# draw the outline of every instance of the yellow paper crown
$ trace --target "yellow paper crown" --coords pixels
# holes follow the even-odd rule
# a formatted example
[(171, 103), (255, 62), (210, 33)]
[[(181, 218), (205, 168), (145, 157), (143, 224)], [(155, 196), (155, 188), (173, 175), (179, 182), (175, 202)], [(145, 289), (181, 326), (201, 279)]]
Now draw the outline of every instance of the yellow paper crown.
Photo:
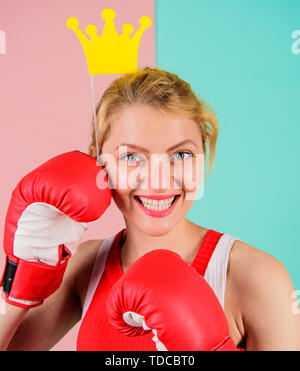
[(140, 27), (130, 39), (130, 35), (134, 32), (134, 28), (130, 23), (125, 23), (122, 28), (123, 33), (119, 35), (115, 27), (114, 20), (116, 14), (113, 9), (104, 9), (101, 14), (102, 17), (105, 21), (102, 37), (97, 34), (97, 27), (91, 24), (86, 27), (85, 31), (89, 38), (78, 28), (79, 22), (77, 18), (72, 17), (67, 20), (67, 27), (75, 32), (83, 47), (87, 62), (90, 75), (109, 74), (120, 74), (129, 72), (133, 72), (137, 70), (137, 64), (139, 44), (145, 29), (151, 27), (151, 19), (145, 15), (139, 19)]

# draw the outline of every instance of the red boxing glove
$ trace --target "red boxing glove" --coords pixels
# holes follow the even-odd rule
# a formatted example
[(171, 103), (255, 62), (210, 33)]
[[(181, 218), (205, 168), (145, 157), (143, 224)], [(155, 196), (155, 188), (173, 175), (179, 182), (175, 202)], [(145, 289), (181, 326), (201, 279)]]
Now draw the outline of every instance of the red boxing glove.
[(153, 340), (156, 344), (157, 350), (182, 351), (203, 351), (238, 350), (230, 337), (227, 321), (221, 306), (213, 291), (202, 276), (193, 268), (186, 264), (178, 254), (167, 250), (156, 250), (146, 254), (136, 261), (112, 288), (106, 302), (106, 307), (110, 321), (115, 328), (129, 336), (141, 335), (152, 330), (154, 334)]
[(85, 154), (78, 151), (72, 151), (55, 157), (28, 174), (20, 181), (12, 193), (10, 204), (7, 212), (4, 233), (4, 249), (7, 256), (5, 268), (1, 282), (3, 289), (2, 294), (5, 300), (13, 305), (28, 308), (34, 307), (39, 305), (60, 286), (71, 253), (65, 245), (78, 243), (88, 223), (97, 219), (101, 216), (110, 204), (111, 200), (111, 193), (106, 176), (107, 187), (103, 189), (98, 188), (96, 182), (97, 174), (102, 170), (102, 166), (97, 166), (96, 160)]

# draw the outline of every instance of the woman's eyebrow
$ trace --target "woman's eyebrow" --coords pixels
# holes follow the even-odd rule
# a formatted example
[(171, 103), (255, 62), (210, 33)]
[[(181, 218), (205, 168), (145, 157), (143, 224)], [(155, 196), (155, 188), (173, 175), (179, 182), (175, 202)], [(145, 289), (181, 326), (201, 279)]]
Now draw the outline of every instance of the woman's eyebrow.
[(192, 140), (191, 139), (187, 139), (185, 140), (184, 140), (169, 148), (167, 151), (170, 151), (182, 145), (189, 143), (193, 144), (195, 147), (196, 149), (197, 147), (196, 143)]
[[(143, 151), (147, 153), (151, 152), (150, 151), (140, 146), (134, 144), (126, 143), (122, 143), (115, 148), (116, 151), (119, 147), (124, 146), (132, 147), (132, 148)], [(167, 149), (167, 153), (168, 152), (180, 146), (188, 143), (193, 144), (197, 149), (197, 146), (194, 141), (190, 139), (186, 139)]]

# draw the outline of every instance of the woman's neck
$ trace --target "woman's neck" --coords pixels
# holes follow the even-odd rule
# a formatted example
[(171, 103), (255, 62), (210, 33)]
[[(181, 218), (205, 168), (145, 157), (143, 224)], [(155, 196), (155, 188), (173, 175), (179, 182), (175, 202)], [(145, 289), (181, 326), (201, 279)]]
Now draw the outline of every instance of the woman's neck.
[(135, 261), (148, 252), (158, 249), (165, 249), (173, 251), (177, 253), (189, 264), (191, 264), (197, 253), (203, 239), (208, 230), (187, 220), (183, 218), (182, 222), (178, 223), (173, 229), (166, 234), (159, 236), (152, 236), (141, 231), (134, 225), (126, 225), (125, 235), (123, 235), (125, 241), (124, 242), (120, 252), (120, 259), (123, 272), (125, 272)]

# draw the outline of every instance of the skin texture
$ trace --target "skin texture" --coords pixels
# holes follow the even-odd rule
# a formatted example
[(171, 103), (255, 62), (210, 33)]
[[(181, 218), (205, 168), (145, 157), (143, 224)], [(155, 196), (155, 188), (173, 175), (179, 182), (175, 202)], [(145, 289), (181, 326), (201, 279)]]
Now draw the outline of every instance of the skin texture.
[[(103, 153), (113, 154), (118, 168), (127, 163), (128, 179), (133, 171), (140, 165), (144, 158), (148, 159), (148, 172), (137, 178), (135, 182), (125, 189), (120, 189), (119, 184), (123, 184), (121, 177), (125, 177), (125, 171), (115, 174), (113, 170), (113, 165), (109, 160), (106, 168), (112, 183), (115, 189), (112, 190), (115, 203), (122, 213), (125, 220), (127, 233), (124, 248), (121, 253), (122, 264), (125, 270), (136, 260), (147, 252), (157, 248), (173, 250), (181, 255), (186, 261), (191, 262), (197, 251), (199, 239), (199, 227), (188, 221), (185, 216), (193, 204), (193, 200), (185, 200), (186, 192), (184, 181), (182, 189), (175, 188), (179, 181), (180, 172), (176, 169), (185, 161), (192, 161), (193, 172), (196, 165), (195, 160), (190, 157), (186, 160), (182, 160), (179, 153), (186, 152), (194, 155), (203, 154), (202, 139), (197, 125), (191, 120), (164, 113), (147, 106), (134, 106), (122, 111), (109, 136), (102, 148)], [(165, 218), (156, 218), (145, 214), (140, 208), (134, 197), (134, 195), (152, 195), (163, 194), (180, 194), (175, 210)], [(162, 188), (164, 172), (160, 171), (159, 188), (155, 189), (150, 188), (152, 180), (151, 173), (150, 154), (162, 154), (167, 153), (172, 159), (169, 186), (166, 190)], [(120, 143), (131, 143), (147, 149), (150, 153), (127, 146), (127, 152), (123, 148), (120, 152), (116, 149)], [(168, 148), (187, 139), (191, 139), (197, 144), (187, 143), (167, 152)], [(134, 154), (134, 157), (129, 157), (130, 161), (122, 156), (127, 153)], [(200, 232), (205, 232), (203, 228)]]
[[(108, 153), (110, 157), (105, 165), (111, 183), (114, 187), (112, 191), (114, 201), (124, 216), (126, 227), (126, 238), (121, 253), (121, 264), (124, 273), (140, 257), (154, 249), (167, 249), (178, 253), (187, 263), (191, 264), (208, 229), (186, 220), (186, 215), (194, 201), (187, 198), (187, 193), (192, 191), (186, 188), (185, 179), (181, 179), (182, 189), (174, 187), (180, 180), (177, 171), (183, 161), (192, 161), (192, 170), (196, 165), (194, 157), (187, 156), (188, 160), (182, 160), (180, 153), (203, 154), (202, 139), (198, 128), (194, 122), (181, 116), (162, 112), (147, 106), (132, 106), (122, 109), (107, 139), (102, 146), (102, 153)], [(288, 273), (282, 264), (275, 258), (241, 241), (235, 241), (230, 253), (225, 294), (225, 314), (229, 325), (230, 335), (237, 346), (244, 346), (248, 350), (300, 350), (300, 315), (291, 309), (295, 307), (295, 299), (292, 299), (293, 286)], [(2, 348), (14, 350), (42, 350), (49, 349), (59, 341), (80, 319), (83, 305), (94, 260), (102, 241), (94, 240), (81, 243), (75, 255), (70, 260), (62, 286), (41, 306), (27, 311), (20, 308), (8, 310), (6, 315), (0, 316), (0, 328), (6, 329), (2, 341)], [(170, 185), (166, 190), (162, 186), (165, 173), (161, 171), (157, 190), (145, 185), (151, 185), (151, 168), (122, 190), (119, 185), (125, 178), (124, 172), (114, 173), (114, 166), (127, 170), (127, 175), (133, 172), (144, 158), (150, 158), (150, 154), (161, 154), (166, 152), (171, 160)], [(145, 214), (136, 203), (134, 196), (144, 194), (172, 194), (179, 193), (180, 197), (172, 213), (165, 218), (156, 218)], [(122, 143), (130, 143), (136, 146), (144, 147), (147, 151), (127, 146), (127, 151), (115, 149)], [(167, 149), (186, 139), (192, 139), (196, 145), (187, 143), (167, 152)]]

